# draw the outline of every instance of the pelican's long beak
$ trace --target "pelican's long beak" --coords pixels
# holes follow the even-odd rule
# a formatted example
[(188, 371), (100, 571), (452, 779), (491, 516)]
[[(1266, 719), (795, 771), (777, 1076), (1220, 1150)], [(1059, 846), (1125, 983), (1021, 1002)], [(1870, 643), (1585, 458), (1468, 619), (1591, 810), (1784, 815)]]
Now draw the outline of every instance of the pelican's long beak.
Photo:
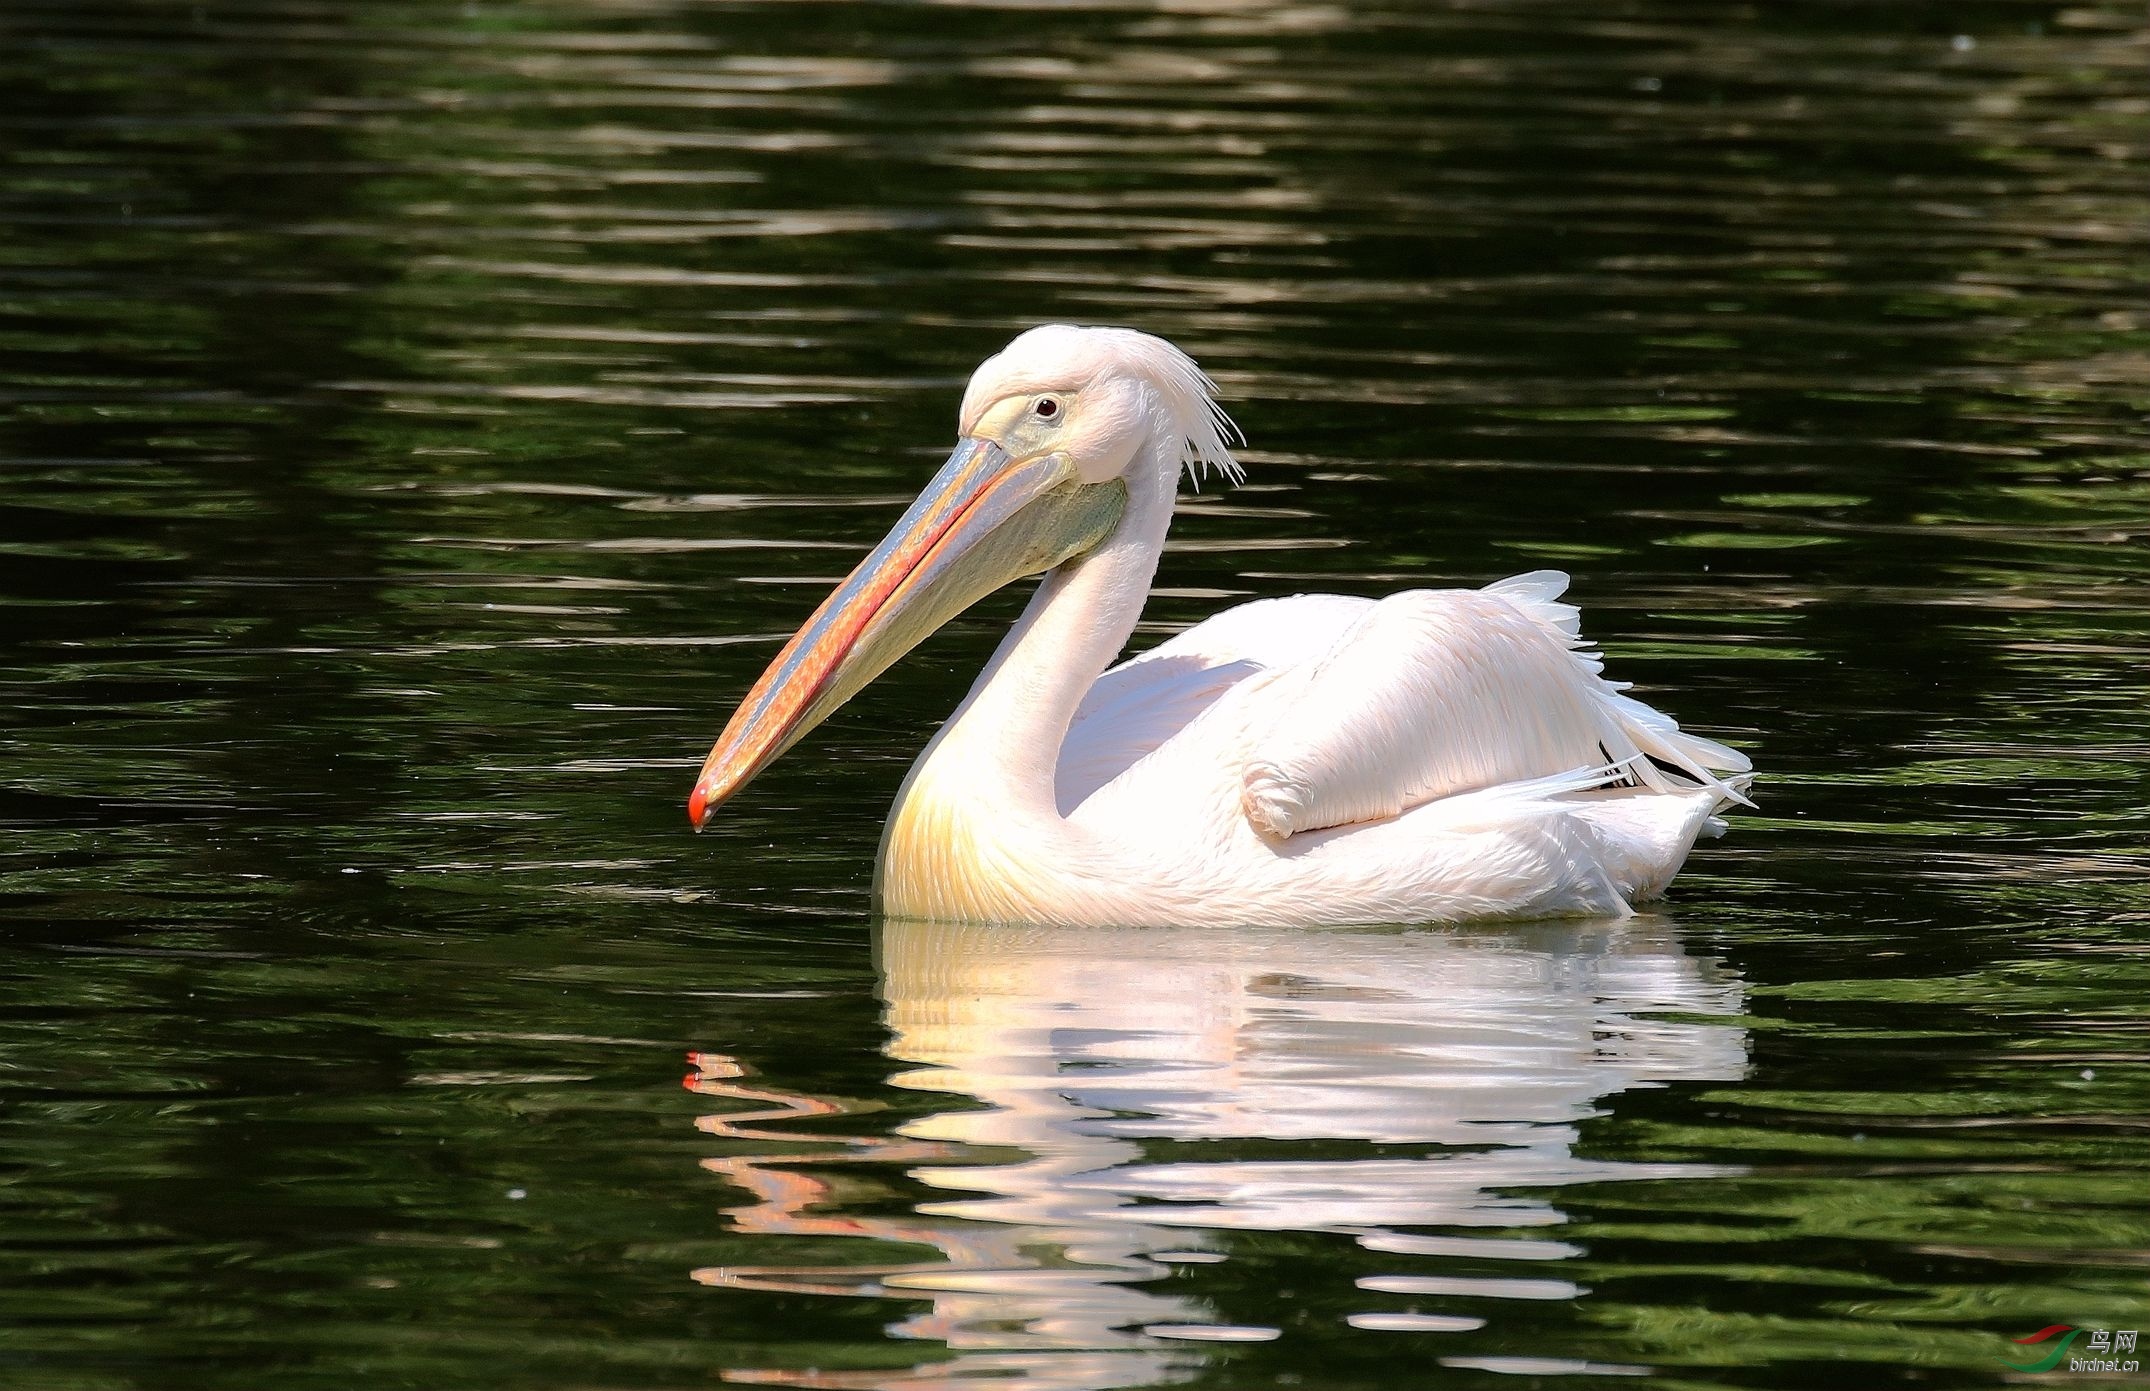
[(987, 594), (1019, 578), (1042, 572), (1094, 547), (1115, 528), (1126, 504), (1125, 486), (1118, 480), (1084, 485), (1064, 454), (1048, 454), (1014, 461), (992, 441), (966, 437), (884, 540), (838, 587), (783, 649), (743, 700), (707, 758), (688, 802), (690, 818), (699, 831), (726, 799), (917, 643)]

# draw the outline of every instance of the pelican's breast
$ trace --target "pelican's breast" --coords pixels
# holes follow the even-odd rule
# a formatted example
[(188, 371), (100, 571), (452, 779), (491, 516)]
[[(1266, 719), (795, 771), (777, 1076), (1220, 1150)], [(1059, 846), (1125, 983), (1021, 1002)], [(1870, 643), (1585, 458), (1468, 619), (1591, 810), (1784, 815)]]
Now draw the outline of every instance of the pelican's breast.
[(987, 921), (1027, 920), (1035, 917), (1037, 857), (1022, 855), (1013, 843), (1009, 818), (997, 816), (978, 800), (975, 788), (968, 797), (961, 791), (961, 780), (935, 776), (935, 768), (922, 764), (905, 786), (887, 824), (880, 852), (876, 896), (880, 911), (893, 916), (942, 920)]

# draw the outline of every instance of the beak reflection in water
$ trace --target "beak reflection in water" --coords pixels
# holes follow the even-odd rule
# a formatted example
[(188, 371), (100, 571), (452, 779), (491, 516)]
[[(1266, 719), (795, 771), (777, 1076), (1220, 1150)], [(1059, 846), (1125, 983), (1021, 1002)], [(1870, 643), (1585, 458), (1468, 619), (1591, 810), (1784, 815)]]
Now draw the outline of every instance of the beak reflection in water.
[[(1473, 931), (1195, 929), (1073, 930), (884, 920), (877, 943), (897, 1087), (951, 1096), (950, 1108), (825, 1155), (830, 1129), (786, 1136), (785, 1119), (829, 1113), (832, 1103), (744, 1082), (733, 1060), (705, 1055), (695, 1088), (728, 1104), (702, 1127), (750, 1146), (706, 1165), (757, 1199), (730, 1212), (734, 1227), (759, 1238), (853, 1236), (934, 1249), (936, 1260), (831, 1265), (825, 1240), (811, 1265), (707, 1267), (696, 1278), (711, 1286), (925, 1301), (891, 1331), (943, 1344), (955, 1356), (861, 1381), (776, 1369), (733, 1369), (729, 1379), (826, 1386), (948, 1384), (970, 1375), (1036, 1391), (1140, 1385), (1181, 1377), (1203, 1361), (1202, 1344), (1274, 1338), (1279, 1307), (1247, 1304), (1245, 1270), (1210, 1282), (1207, 1267), (1279, 1257), (1239, 1251), (1234, 1232), (1301, 1233), (1304, 1252), (1362, 1290), (1354, 1327), (1424, 1331), (1474, 1366), (1472, 1332), (1501, 1320), (1502, 1300), (1588, 1297), (1563, 1268), (1581, 1250), (1557, 1239), (1563, 1213), (1528, 1189), (1718, 1172), (1699, 1165), (1611, 1162), (1576, 1155), (1577, 1125), (1613, 1094), (1666, 1081), (1736, 1081), (1746, 1070), (1746, 1032), (1727, 1022), (1744, 1008), (1740, 983), (1716, 962), (1686, 955), (1663, 919)], [(894, 1217), (877, 1169), (947, 1193)], [(1222, 1142), (1159, 1160), (1158, 1142)]]
[(1084, 484), (1064, 455), (1048, 454), (1017, 460), (986, 439), (966, 438), (889, 533), (791, 638), (736, 710), (705, 761), (689, 800), (689, 818), (699, 831), (724, 801), (919, 642), (988, 594), (1018, 579), (1038, 574), (1094, 547), (1117, 524), (1127, 500), (1123, 482)]

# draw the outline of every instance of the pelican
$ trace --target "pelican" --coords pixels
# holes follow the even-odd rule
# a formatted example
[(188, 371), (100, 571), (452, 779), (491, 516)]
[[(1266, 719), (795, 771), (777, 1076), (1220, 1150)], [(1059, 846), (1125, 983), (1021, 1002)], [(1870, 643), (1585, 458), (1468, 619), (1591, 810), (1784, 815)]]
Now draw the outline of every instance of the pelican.
[(1230, 609), (1119, 665), (1158, 565), (1183, 470), (1241, 479), (1213, 382), (1172, 343), (1131, 329), (1048, 325), (1026, 331), (976, 370), (961, 401), (958, 445), (919, 498), (791, 639), (738, 706), (705, 762), (688, 802), (694, 826), (909, 649), (983, 596), (1024, 576), (1045, 576), (1021, 617), (908, 773), (885, 828), (874, 878), (877, 906), (891, 917), (1072, 926), (1412, 923), (1620, 914), (1664, 890), (1700, 835), (1721, 833), (1718, 810), (1745, 799), (1749, 759), (1627, 696), (1580, 637), (1564, 574), (1541, 570), (1472, 590), (1408, 590), (1379, 600), (1318, 593), (1259, 600)]

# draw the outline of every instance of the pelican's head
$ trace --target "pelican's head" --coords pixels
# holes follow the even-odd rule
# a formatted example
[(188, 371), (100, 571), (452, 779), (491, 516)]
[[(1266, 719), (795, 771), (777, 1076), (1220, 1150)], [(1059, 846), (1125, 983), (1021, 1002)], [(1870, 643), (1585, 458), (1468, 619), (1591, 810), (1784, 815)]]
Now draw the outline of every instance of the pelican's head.
[(690, 818), (699, 830), (722, 802), (912, 647), (988, 593), (1091, 552), (1113, 534), (1127, 506), (1129, 486), (1170, 489), (1177, 470), (1208, 468), (1238, 479), (1226, 440), (1233, 427), (1214, 402), (1212, 384), (1183, 352), (1161, 339), (1127, 329), (1047, 325), (1027, 331), (975, 370), (958, 414), (961, 438), (947, 461), (890, 532), (794, 635), (743, 700), (706, 760), (689, 801)]

